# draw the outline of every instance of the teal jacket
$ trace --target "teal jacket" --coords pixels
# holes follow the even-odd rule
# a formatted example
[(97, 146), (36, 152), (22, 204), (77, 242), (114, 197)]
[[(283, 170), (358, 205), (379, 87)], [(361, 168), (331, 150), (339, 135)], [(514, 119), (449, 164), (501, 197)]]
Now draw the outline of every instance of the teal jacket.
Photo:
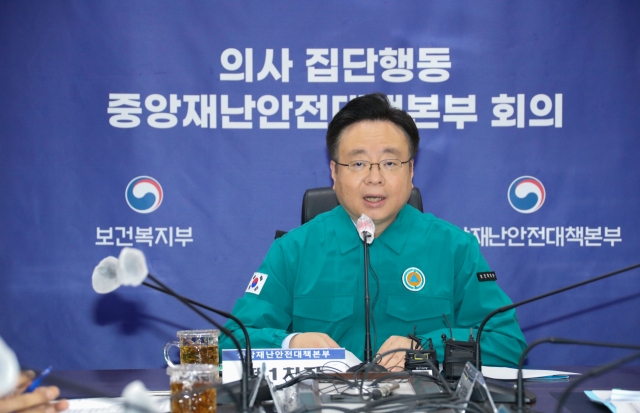
[[(370, 246), (369, 283), (372, 313), (372, 346), (375, 353), (391, 335), (405, 336), (416, 329), (426, 348), (426, 338), (431, 338), (441, 363), (444, 353), (441, 334), (451, 335), (443, 315), (447, 315), (456, 340), (468, 340), (471, 328), (476, 331), (483, 318), (490, 312), (511, 302), (494, 280), (481, 280), (477, 274), (491, 271), (481, 254), (476, 237), (430, 214), (423, 214), (407, 204), (399, 213), (396, 219)], [(353, 222), (342, 207), (338, 206), (274, 241), (258, 272), (267, 276), (260, 293), (246, 292), (236, 303), (232, 313), (244, 322), (249, 332), (252, 348), (279, 348), (286, 337), (293, 332), (323, 332), (360, 358), (364, 359), (364, 305), (363, 246)], [(515, 365), (526, 344), (513, 309), (495, 316), (485, 326), (482, 336), (482, 359), (484, 365), (501, 366)], [(234, 322), (230, 321), (224, 326), (233, 331), (240, 342), (244, 343), (242, 333)], [(220, 348), (234, 348), (230, 339), (221, 338)]]

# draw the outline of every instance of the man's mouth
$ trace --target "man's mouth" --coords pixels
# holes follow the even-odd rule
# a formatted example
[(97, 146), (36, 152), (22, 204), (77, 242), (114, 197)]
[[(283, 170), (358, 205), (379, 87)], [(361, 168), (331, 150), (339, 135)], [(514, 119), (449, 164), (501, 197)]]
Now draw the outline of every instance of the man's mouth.
[(385, 198), (381, 197), (378, 197), (368, 196), (363, 198), (368, 202), (373, 202), (373, 203), (381, 201), (381, 200)]

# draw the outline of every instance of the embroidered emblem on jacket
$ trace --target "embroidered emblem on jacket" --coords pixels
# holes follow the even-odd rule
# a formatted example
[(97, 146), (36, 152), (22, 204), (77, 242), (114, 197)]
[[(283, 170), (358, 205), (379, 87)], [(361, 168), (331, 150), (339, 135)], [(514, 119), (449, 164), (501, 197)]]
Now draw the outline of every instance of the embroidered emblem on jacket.
[(252, 293), (258, 295), (259, 295), (267, 279), (268, 275), (263, 273), (256, 272), (254, 273), (248, 286), (246, 292)]
[(403, 283), (405, 287), (410, 291), (420, 291), (425, 285), (425, 277), (423, 272), (419, 269), (415, 267), (410, 267), (403, 272), (402, 279)]

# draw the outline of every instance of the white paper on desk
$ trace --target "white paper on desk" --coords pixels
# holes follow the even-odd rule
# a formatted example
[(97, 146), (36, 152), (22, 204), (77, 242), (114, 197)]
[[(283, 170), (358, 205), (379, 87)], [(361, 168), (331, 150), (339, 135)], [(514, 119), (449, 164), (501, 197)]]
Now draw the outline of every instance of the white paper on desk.
[[(482, 373), (484, 377), (501, 380), (517, 380), (518, 369), (505, 367), (482, 366)], [(546, 370), (523, 369), (523, 379), (542, 378), (550, 378), (574, 375), (580, 375), (580, 373)]]
[[(124, 401), (124, 397), (118, 397), (116, 398), (96, 398), (74, 399), (67, 400), (69, 401), (69, 407), (64, 413), (125, 413)], [(169, 395), (164, 396), (156, 396), (153, 398), (157, 401), (158, 407), (160, 412), (169, 412), (170, 410)]]
[(631, 391), (615, 389), (611, 391), (593, 390), (595, 391), (585, 391), (585, 394), (594, 402), (603, 404), (615, 413), (635, 413), (640, 412), (640, 391)]
[(640, 391), (625, 390), (617, 389), (612, 389), (610, 399), (613, 401), (627, 401), (640, 402)]

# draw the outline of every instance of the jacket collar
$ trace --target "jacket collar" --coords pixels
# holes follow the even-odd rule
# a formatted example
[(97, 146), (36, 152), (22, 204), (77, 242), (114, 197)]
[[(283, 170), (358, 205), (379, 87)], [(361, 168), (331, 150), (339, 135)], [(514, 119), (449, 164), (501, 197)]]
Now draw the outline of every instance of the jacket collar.
[[(382, 235), (374, 240), (374, 243), (378, 242), (384, 244), (397, 254), (400, 254), (406, 244), (412, 229), (412, 223), (413, 207), (406, 205), (400, 210), (394, 222), (384, 231)], [(359, 247), (362, 242), (357, 232), (356, 226), (342, 206), (338, 206), (334, 210), (335, 221), (332, 223), (340, 249), (343, 254), (355, 248)]]
[(413, 223), (415, 209), (407, 204), (399, 212), (395, 220), (376, 240), (376, 241), (384, 244), (397, 254), (400, 254), (403, 250), (408, 240), (414, 226)]
[(335, 221), (331, 223), (335, 232), (341, 253), (346, 253), (351, 250), (358, 247), (361, 243), (356, 227), (351, 218), (342, 206), (338, 205), (334, 210)]

